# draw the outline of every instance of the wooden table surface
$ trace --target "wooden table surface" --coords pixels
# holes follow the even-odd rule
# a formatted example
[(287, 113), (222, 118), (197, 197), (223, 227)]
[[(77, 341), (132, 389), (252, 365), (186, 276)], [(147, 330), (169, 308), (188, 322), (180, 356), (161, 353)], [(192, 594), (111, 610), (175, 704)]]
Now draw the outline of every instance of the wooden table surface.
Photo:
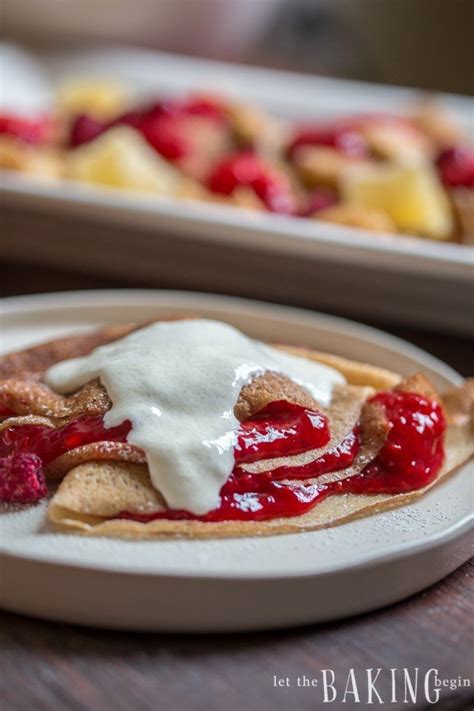
[[(468, 678), (472, 671), (473, 608), (472, 585), (474, 567), (471, 561), (436, 586), (404, 602), (376, 612), (341, 622), (269, 633), (203, 636), (144, 634), (100, 631), (50, 623), (4, 613), (0, 615), (0, 707), (9, 711), (64, 709), (71, 711), (148, 711), (272, 711), (361, 708), (366, 706), (367, 692), (363, 683), (367, 668), (384, 668), (377, 686), (387, 709), (409, 708), (473, 709), (474, 705), (473, 686), (444, 691), (435, 707), (424, 700), (416, 704), (390, 703), (390, 668), (420, 669), (420, 675), (430, 668), (437, 668), (441, 679)], [(0, 264), (3, 295), (80, 288), (123, 287), (113, 280), (70, 274), (48, 269), (20, 267), (13, 264)], [(384, 327), (433, 353), (467, 376), (472, 361), (472, 343), (460, 338), (386, 326)], [(321, 678), (321, 669), (334, 669), (339, 696), (332, 704), (323, 704), (320, 688), (297, 687), (297, 677)], [(360, 704), (340, 701), (351, 666), (355, 671), (361, 696)], [(288, 681), (290, 686), (274, 686), (274, 677)], [(397, 684), (398, 696), (403, 693), (403, 684)]]

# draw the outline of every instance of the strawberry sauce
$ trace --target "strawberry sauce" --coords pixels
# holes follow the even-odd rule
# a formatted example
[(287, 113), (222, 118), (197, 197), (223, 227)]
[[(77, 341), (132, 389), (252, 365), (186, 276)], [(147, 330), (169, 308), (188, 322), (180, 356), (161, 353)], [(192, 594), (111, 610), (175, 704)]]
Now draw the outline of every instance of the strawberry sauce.
[[(260, 520), (301, 515), (330, 495), (348, 493), (368, 494), (383, 493), (393, 494), (422, 488), (434, 479), (444, 459), (443, 442), (445, 423), (440, 404), (413, 393), (381, 392), (371, 398), (382, 405), (390, 425), (388, 437), (376, 458), (359, 474), (328, 484), (318, 483), (317, 477), (325, 473), (343, 470), (353, 463), (360, 449), (359, 427), (349, 432), (341, 442), (306, 464), (278, 466), (261, 473), (250, 473), (241, 466), (247, 463), (294, 455), (324, 447), (330, 440), (328, 420), (323, 414), (285, 401), (273, 402), (240, 425), (235, 448), (235, 468), (221, 490), (221, 507), (199, 517), (183, 510), (172, 510), (150, 515), (141, 515), (123, 511), (116, 517), (145, 522), (162, 518), (172, 520), (197, 520), (211, 522), (230, 520)], [(125, 442), (132, 425), (127, 421), (111, 429), (104, 428), (102, 416), (85, 416), (57, 429), (39, 425), (25, 425), (7, 428), (0, 433), (0, 456), (8, 460), (28, 454), (35, 455), (45, 465), (62, 454), (81, 445), (102, 441)]]

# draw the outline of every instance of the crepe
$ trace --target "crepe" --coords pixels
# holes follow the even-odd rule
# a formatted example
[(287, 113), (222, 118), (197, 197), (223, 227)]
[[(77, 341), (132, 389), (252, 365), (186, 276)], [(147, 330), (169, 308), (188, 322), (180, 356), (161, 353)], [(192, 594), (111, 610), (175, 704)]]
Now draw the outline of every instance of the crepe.
[[(108, 519), (93, 514), (94, 510), (108, 511), (106, 515), (113, 516), (124, 510), (124, 505), (137, 507), (140, 513), (150, 513), (154, 504), (156, 511), (163, 503), (158, 494), (151, 486), (146, 466), (117, 463), (102, 465), (95, 463), (80, 466), (70, 472), (60, 486), (49, 507), (49, 519), (58, 529), (96, 536), (107, 536), (143, 539), (170, 536), (193, 538), (218, 538), (281, 534), (308, 531), (331, 527), (356, 519), (411, 503), (452, 472), (473, 454), (473, 445), (466, 429), (453, 428), (448, 433), (446, 447), (446, 459), (441, 471), (433, 482), (424, 488), (403, 494), (389, 495), (366, 495), (344, 494), (327, 498), (303, 515), (262, 521), (245, 521), (205, 522), (185, 520), (175, 521), (161, 519), (145, 523), (124, 519)], [(96, 498), (99, 491), (102, 495), (100, 501)]]
[[(50, 462), (44, 470), (48, 478), (64, 478), (49, 504), (48, 517), (55, 528), (89, 535), (146, 538), (177, 536), (197, 538), (249, 536), (312, 530), (336, 525), (363, 516), (410, 503), (455, 469), (473, 454), (471, 419), (473, 386), (469, 384), (448, 394), (443, 401), (449, 425), (445, 441), (445, 461), (435, 480), (422, 489), (396, 495), (344, 494), (333, 495), (316, 504), (310, 511), (302, 515), (259, 521), (234, 521), (211, 522), (159, 519), (143, 523), (127, 519), (114, 518), (124, 511), (139, 515), (156, 513), (167, 509), (163, 497), (151, 484), (144, 452), (129, 443), (101, 442), (76, 447)], [(376, 390), (396, 388), (425, 395), (433, 400), (440, 397), (425, 377), (418, 375), (403, 381), (399, 374), (371, 365), (300, 347), (278, 345), (282, 350), (330, 365), (345, 375), (348, 385), (335, 387), (331, 405), (325, 413), (330, 423), (331, 438), (327, 445), (292, 457), (281, 457), (240, 466), (254, 475), (279, 466), (302, 465), (317, 459), (341, 443), (357, 424), (361, 427), (361, 447), (351, 466), (303, 483), (322, 485), (358, 474), (375, 458), (385, 442), (389, 428), (380, 407), (367, 401)], [(0, 394), (6, 407), (19, 414), (0, 421), (0, 429), (23, 424), (40, 424), (53, 429), (64, 425), (85, 414), (104, 414), (111, 406), (107, 392), (97, 379), (67, 396), (57, 395), (41, 382), (42, 373), (55, 362), (86, 353), (98, 346), (121, 337), (142, 325), (128, 324), (106, 328), (91, 334), (63, 339), (0, 358)], [(238, 419), (242, 421), (275, 400), (283, 399), (314, 409), (320, 409), (308, 393), (286, 377), (275, 373), (266, 373), (243, 388), (234, 411)]]

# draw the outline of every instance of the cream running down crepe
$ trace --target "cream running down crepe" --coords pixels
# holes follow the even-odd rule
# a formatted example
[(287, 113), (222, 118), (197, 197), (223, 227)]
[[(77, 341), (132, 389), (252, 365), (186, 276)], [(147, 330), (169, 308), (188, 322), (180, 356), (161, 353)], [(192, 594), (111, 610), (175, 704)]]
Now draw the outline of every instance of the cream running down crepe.
[(45, 381), (52, 389), (61, 393), (72, 392), (99, 376), (113, 403), (104, 420), (106, 427), (116, 426), (127, 420), (132, 421), (132, 430), (127, 438), (129, 443), (139, 446), (145, 452), (151, 480), (171, 508), (186, 510), (196, 514), (204, 514), (220, 505), (219, 491), (233, 469), (238, 422), (234, 411), (241, 389), (256, 377), (270, 371), (286, 375), (309, 392), (321, 406), (330, 405), (333, 385), (345, 383), (343, 376), (331, 367), (279, 351), (247, 337), (229, 325), (212, 320), (185, 320), (171, 323), (159, 322), (139, 330), (120, 340), (97, 349), (87, 356), (58, 363), (47, 371)]
[[(378, 390), (398, 388), (432, 398), (440, 398), (424, 377), (418, 376), (402, 383), (400, 375), (369, 365), (326, 354), (289, 346), (268, 346), (252, 341), (225, 324), (196, 320), (160, 322), (144, 328), (134, 324), (109, 327), (90, 334), (61, 339), (0, 358), (0, 396), (17, 415), (0, 422), (0, 429), (29, 423), (58, 429), (85, 415), (104, 415), (108, 426), (133, 417), (127, 409), (126, 389), (132, 387), (137, 426), (129, 433), (128, 442), (98, 442), (75, 447), (45, 466), (46, 477), (64, 478), (49, 507), (49, 518), (57, 528), (95, 535), (146, 537), (173, 535), (199, 537), (257, 535), (315, 529), (338, 524), (353, 518), (407, 503), (430, 487), (396, 495), (362, 495), (346, 494), (327, 498), (305, 514), (258, 521), (208, 521), (159, 519), (145, 522), (116, 518), (123, 510), (137, 515), (167, 512), (169, 496), (193, 496), (190, 491), (197, 485), (201, 506), (212, 499), (233, 468), (232, 446), (221, 453), (215, 444), (200, 449), (197, 443), (205, 430), (207, 443), (227, 437), (244, 420), (275, 400), (287, 400), (324, 413), (329, 421), (331, 437), (326, 446), (301, 454), (242, 465), (248, 472), (258, 472), (277, 466), (308, 464), (340, 444), (356, 425), (360, 428), (360, 450), (350, 466), (306, 483), (343, 479), (361, 472), (376, 456), (388, 436), (387, 422), (367, 400)], [(473, 444), (469, 422), (473, 388), (468, 385), (446, 395), (443, 402), (449, 426), (445, 438), (445, 462), (431, 486), (471, 456)], [(148, 437), (148, 422), (162, 424), (164, 412), (172, 441), (169, 447), (163, 435), (158, 448), (154, 437), (150, 443), (161, 463), (193, 462), (193, 478), (184, 477), (178, 464), (167, 497), (161, 482), (158, 488), (151, 473), (150, 452), (132, 436)], [(114, 393), (114, 385), (120, 389), (120, 369), (129, 371), (120, 399)], [(229, 378), (238, 363), (238, 352), (248, 367)], [(224, 416), (209, 422), (216, 403)], [(146, 418), (147, 408), (157, 408), (162, 414)], [(204, 496), (199, 485), (206, 461)], [(161, 362), (157, 376), (152, 375), (157, 361)], [(162, 467), (156, 474), (166, 483)], [(176, 448), (183, 445), (191, 447), (183, 453)], [(149, 348), (138, 347), (143, 338)], [(219, 335), (225, 342), (216, 347)], [(187, 367), (177, 362), (178, 354)], [(231, 356), (226, 349), (231, 341)]]

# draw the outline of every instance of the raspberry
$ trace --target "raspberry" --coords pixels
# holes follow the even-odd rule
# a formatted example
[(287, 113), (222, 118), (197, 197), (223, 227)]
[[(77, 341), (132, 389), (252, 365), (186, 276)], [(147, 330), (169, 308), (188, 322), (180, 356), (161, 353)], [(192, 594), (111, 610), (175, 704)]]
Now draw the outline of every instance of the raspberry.
[(107, 125), (85, 114), (81, 114), (75, 118), (70, 130), (69, 141), (69, 147), (74, 148), (91, 141), (103, 133), (106, 129)]
[(157, 116), (145, 117), (139, 127), (140, 131), (152, 147), (165, 158), (171, 161), (180, 159), (186, 156), (191, 152), (191, 148), (183, 130), (183, 117), (163, 114)]
[(189, 116), (199, 116), (219, 121), (226, 120), (226, 107), (216, 99), (210, 96), (202, 95), (195, 95), (183, 100), (168, 100), (156, 103), (150, 106), (143, 112), (155, 117), (160, 116), (180, 117)]
[(191, 143), (187, 121), (189, 117), (197, 116), (220, 122), (226, 119), (225, 107), (212, 98), (201, 96), (196, 96), (184, 101), (172, 100), (150, 104), (142, 108), (130, 111), (108, 123), (104, 123), (86, 115), (81, 115), (76, 118), (71, 128), (69, 142), (70, 147), (79, 146), (92, 140), (108, 129), (120, 125), (127, 125), (139, 131), (151, 146), (167, 160), (175, 161), (190, 155), (193, 149)]
[(338, 203), (338, 197), (335, 191), (328, 188), (321, 187), (314, 190), (310, 196), (307, 204), (301, 216), (310, 216), (318, 212), (334, 205)]
[(200, 116), (219, 121), (225, 121), (227, 117), (226, 109), (224, 105), (214, 98), (209, 96), (201, 95), (197, 95), (182, 104), (182, 111), (190, 115)]
[(51, 130), (51, 121), (44, 117), (33, 119), (28, 119), (10, 114), (0, 114), (0, 134), (9, 135), (31, 144), (40, 144), (48, 138)]
[(303, 146), (325, 146), (337, 149), (340, 152), (353, 157), (366, 157), (370, 151), (368, 145), (362, 134), (352, 126), (339, 123), (306, 128), (299, 131), (292, 140), (288, 148), (288, 154), (291, 159), (297, 149)]
[(23, 454), (11, 455), (0, 460), (0, 501), (10, 503), (32, 503), (46, 496), (47, 490), (45, 479), (43, 472), (41, 459), (37, 455), (28, 453), (21, 453)]
[(451, 147), (442, 151), (436, 162), (442, 182), (447, 186), (452, 187), (474, 187), (474, 150), (467, 148)]
[(295, 211), (294, 200), (284, 175), (280, 175), (273, 169), (262, 162), (256, 155), (249, 151), (234, 153), (226, 158), (216, 166), (208, 181), (208, 185), (211, 191), (230, 196), (237, 187), (241, 186), (250, 187), (270, 211), (289, 214)]
[(144, 109), (130, 112), (113, 121), (110, 126), (121, 125), (125, 124), (138, 130), (151, 146), (167, 160), (174, 161), (189, 155), (191, 148), (184, 134), (183, 121), (185, 117), (181, 110), (169, 101), (148, 106)]

